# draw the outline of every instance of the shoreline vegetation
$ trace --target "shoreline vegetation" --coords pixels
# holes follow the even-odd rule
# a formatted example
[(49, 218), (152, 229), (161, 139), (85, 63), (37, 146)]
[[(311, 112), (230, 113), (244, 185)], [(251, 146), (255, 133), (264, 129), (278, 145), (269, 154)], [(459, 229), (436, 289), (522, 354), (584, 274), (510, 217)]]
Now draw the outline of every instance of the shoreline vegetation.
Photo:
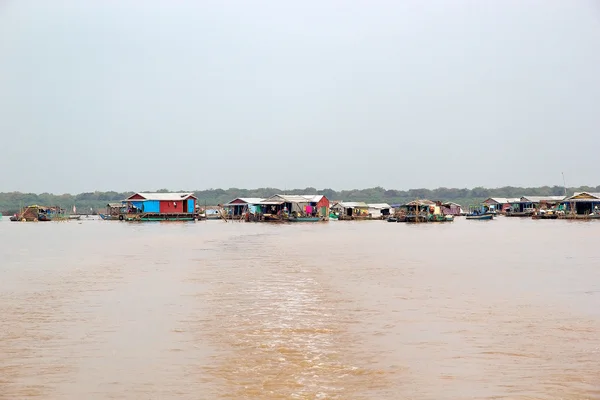
[[(424, 199), (448, 201), (457, 203), (464, 207), (480, 203), (490, 197), (500, 197), (509, 198), (525, 196), (553, 196), (564, 195), (565, 188), (561, 186), (521, 187), (489, 188), (477, 187), (470, 189), (462, 188), (448, 188), (397, 190), (378, 187), (364, 189), (342, 190), (307, 188), (302, 189), (284, 190), (272, 188), (242, 189), (238, 188), (197, 190), (193, 191), (177, 190), (179, 192), (193, 192), (197, 198), (200, 206), (213, 206), (226, 203), (238, 197), (259, 198), (266, 198), (276, 194), (322, 194), (332, 201), (363, 201), (369, 203), (403, 204), (416, 199)], [(104, 192), (97, 191), (74, 194), (60, 194), (42, 193), (0, 192), (0, 212), (6, 215), (16, 213), (23, 207), (36, 204), (50, 206), (59, 206), (69, 210), (75, 205), (80, 213), (97, 212), (104, 209), (108, 203), (119, 202), (134, 193), (110, 191)], [(567, 192), (570, 196), (575, 192), (600, 192), (600, 186), (582, 186), (578, 187), (567, 188)], [(170, 192), (166, 189), (149, 191), (155, 192)]]

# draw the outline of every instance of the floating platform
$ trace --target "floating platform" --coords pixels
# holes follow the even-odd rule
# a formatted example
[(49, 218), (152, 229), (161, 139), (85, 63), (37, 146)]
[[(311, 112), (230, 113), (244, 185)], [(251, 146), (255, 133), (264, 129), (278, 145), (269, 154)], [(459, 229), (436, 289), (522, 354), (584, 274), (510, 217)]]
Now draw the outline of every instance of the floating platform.
[(118, 219), (122, 221), (129, 221), (134, 222), (141, 221), (148, 222), (152, 221), (156, 222), (165, 221), (194, 221), (199, 218), (196, 214), (188, 213), (163, 213), (165, 214), (157, 213), (140, 213), (138, 214), (123, 214), (119, 215)]

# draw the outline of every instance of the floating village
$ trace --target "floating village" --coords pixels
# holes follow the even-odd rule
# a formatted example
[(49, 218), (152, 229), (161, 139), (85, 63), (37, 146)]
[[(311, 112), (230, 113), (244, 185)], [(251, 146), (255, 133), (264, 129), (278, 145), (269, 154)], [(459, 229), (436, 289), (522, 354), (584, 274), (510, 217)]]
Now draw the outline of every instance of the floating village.
[[(379, 220), (402, 223), (446, 223), (460, 217), (470, 220), (490, 221), (499, 216), (538, 219), (564, 219), (587, 220), (600, 219), (600, 193), (577, 192), (570, 196), (525, 196), (518, 198), (488, 198), (480, 204), (472, 205), (465, 209), (456, 203), (425, 199), (416, 199), (405, 204), (397, 204), (333, 201), (322, 195), (294, 195), (280, 194), (265, 198), (235, 198), (225, 204), (209, 207), (201, 207), (193, 193), (150, 193), (140, 192), (132, 195), (120, 202), (107, 204), (105, 211), (99, 214), (102, 220), (135, 222), (148, 221), (198, 221), (216, 219), (228, 221), (279, 223), (314, 223), (334, 220), (343, 221)], [(10, 221), (23, 222), (66, 221), (80, 219), (83, 214), (77, 214), (75, 205), (71, 214), (62, 207), (31, 205), (10, 217)]]

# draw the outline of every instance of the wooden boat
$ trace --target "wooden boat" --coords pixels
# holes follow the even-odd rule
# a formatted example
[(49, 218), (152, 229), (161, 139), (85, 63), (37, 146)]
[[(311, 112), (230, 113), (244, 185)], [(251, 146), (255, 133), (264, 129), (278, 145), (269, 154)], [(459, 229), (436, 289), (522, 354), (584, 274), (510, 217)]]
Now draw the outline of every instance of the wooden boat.
[(258, 219), (258, 221), (263, 222), (284, 222), (284, 217), (283, 219), (281, 215), (273, 214), (261, 214)]
[(322, 221), (322, 218), (320, 217), (289, 217), (288, 220), (290, 222), (317, 222)]
[(536, 212), (532, 215), (532, 219), (558, 219), (559, 216), (557, 212), (553, 210), (547, 210), (549, 211), (544, 211)]
[(547, 215), (543, 214), (539, 215), (534, 214), (532, 217), (532, 219), (558, 219), (558, 215), (556, 214), (551, 214)]
[(600, 214), (597, 214), (593, 213), (591, 214), (564, 214), (559, 216), (560, 219), (577, 220), (599, 220), (600, 218)]
[(222, 217), (221, 213), (217, 210), (211, 209), (207, 210), (206, 210), (204, 214), (205, 215), (205, 219), (210, 220), (217, 220), (222, 218)]
[(428, 218), (427, 215), (421, 214), (414, 214), (410, 213), (412, 214), (407, 214), (405, 217), (405, 222), (409, 223), (428, 222)]
[(493, 214), (469, 214), (465, 216), (467, 220), (492, 220), (493, 218)]
[(508, 210), (505, 214), (506, 217), (531, 217), (534, 215), (534, 211), (523, 211), (523, 212)]
[(493, 213), (489, 212), (489, 207), (484, 204), (482, 205), (475, 205), (469, 207), (469, 212), (466, 216), (466, 220), (491, 220), (495, 217)]
[(452, 215), (438, 214), (430, 214), (428, 217), (428, 221), (431, 222), (451, 222), (455, 219)]

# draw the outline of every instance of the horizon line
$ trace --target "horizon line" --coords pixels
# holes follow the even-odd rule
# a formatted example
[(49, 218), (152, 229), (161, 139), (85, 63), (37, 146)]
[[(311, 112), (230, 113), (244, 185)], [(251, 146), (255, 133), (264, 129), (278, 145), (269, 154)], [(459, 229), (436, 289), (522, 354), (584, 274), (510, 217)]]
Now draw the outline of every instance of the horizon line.
[[(395, 191), (404, 192), (419, 190), (423, 190), (434, 191), (442, 189), (453, 190), (471, 190), (475, 189), (494, 190), (505, 189), (509, 188), (520, 189), (560, 188), (565, 188), (564, 185), (545, 185), (541, 186), (509, 186), (491, 187), (477, 186), (469, 188), (467, 187), (451, 187), (441, 186), (433, 189), (424, 187), (418, 188), (403, 189), (387, 188), (380, 186), (367, 187), (363, 188), (341, 189), (307, 187), (303, 188), (285, 189), (285, 192), (294, 191), (310, 190), (321, 191), (329, 190), (337, 192), (342, 192), (361, 191), (375, 189), (379, 189), (387, 191), (391, 190)], [(249, 191), (268, 190), (276, 190), (281, 191), (281, 188), (265, 186), (266, 187), (246, 188), (235, 187), (225, 188), (215, 188), (188, 190), (172, 190), (164, 188), (153, 190), (124, 191), (112, 190), (105, 190), (83, 191), (77, 193), (71, 192), (58, 193), (52, 192), (34, 192), (12, 191), (0, 192), (0, 195), (11, 194), (29, 194), (40, 195), (45, 194), (57, 196), (64, 195), (76, 195), (88, 193), (106, 193), (110, 192), (119, 193), (154, 193), (163, 191), (167, 191), (172, 193), (177, 192), (195, 193), (222, 190), (226, 191), (237, 190)], [(590, 188), (596, 188), (600, 186), (581, 185), (579, 186), (566, 187), (567, 189)]]

